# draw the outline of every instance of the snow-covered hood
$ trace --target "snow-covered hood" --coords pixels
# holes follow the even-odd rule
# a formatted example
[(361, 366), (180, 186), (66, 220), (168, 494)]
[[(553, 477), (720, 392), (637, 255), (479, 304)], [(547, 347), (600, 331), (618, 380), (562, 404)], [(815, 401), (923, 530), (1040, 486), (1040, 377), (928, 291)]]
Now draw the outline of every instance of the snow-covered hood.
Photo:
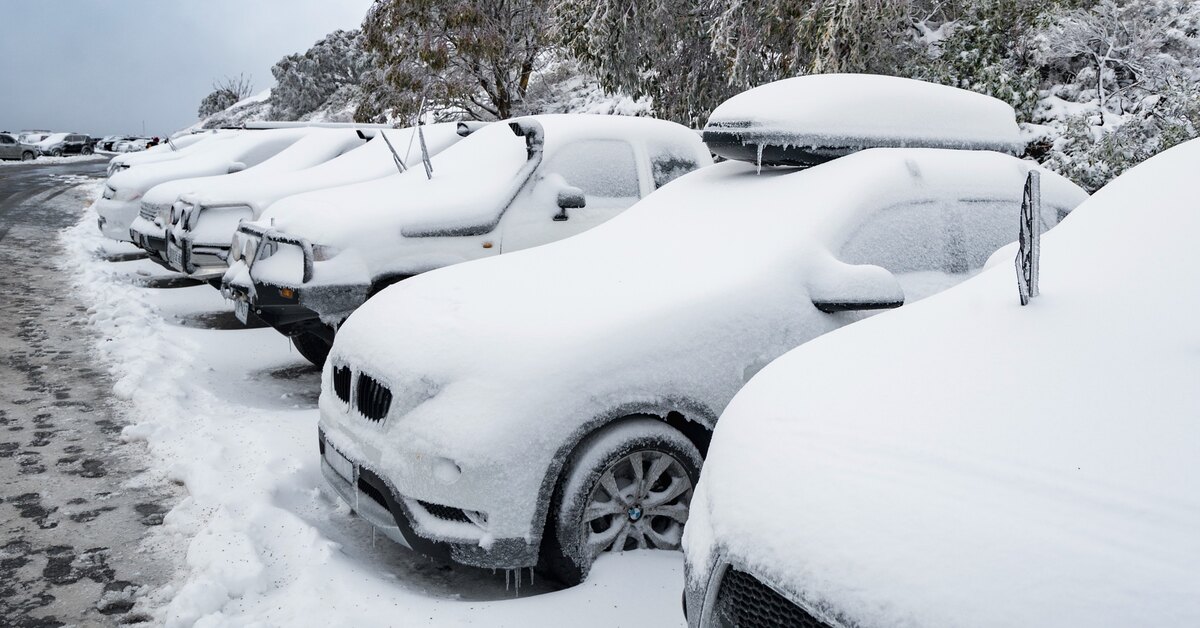
[(1102, 189), (1041, 242), (1041, 296), (1020, 307), (1012, 264), (997, 267), (943, 294), (817, 339), (774, 362), (750, 382), (729, 405), (716, 430), (685, 537), (688, 557), (700, 575), (716, 552), (810, 603), (860, 626), (984, 627), (993, 626), (1200, 626), (1200, 490), (1200, 324), (1195, 314), (1200, 308), (1200, 210), (1193, 189), (1200, 141), (1192, 141), (1141, 164)]
[[(718, 414), (744, 380), (767, 362), (832, 324), (818, 316), (803, 286), (835, 262), (827, 251), (841, 245), (873, 194), (901, 200), (905, 194), (926, 194), (930, 185), (951, 190), (965, 185), (984, 198), (1011, 199), (1017, 208), (1028, 164), (1002, 154), (912, 149), (875, 149), (804, 171), (763, 171), (738, 161), (719, 164), (682, 177), (607, 223), (565, 241), (427, 273), (388, 288), (359, 308), (340, 329), (332, 355), (386, 376), (421, 375), (440, 385), (518, 391), (581, 406), (554, 408), (566, 417), (606, 403), (606, 395), (644, 394), (645, 398), (680, 393)], [(1047, 173), (1046, 195), (1072, 207), (1086, 196), (1076, 186)], [(981, 175), (976, 181), (960, 181), (963, 160), (970, 160)], [(464, 394), (463, 417), (479, 414)], [(873, 185), (853, 184), (865, 178)]]
[(309, 133), (310, 129), (298, 128), (261, 131), (256, 131), (227, 138), (218, 136), (209, 141), (198, 144), (196, 150), (181, 158), (162, 162), (150, 163), (116, 173), (108, 179), (108, 186), (120, 191), (130, 190), (144, 192), (161, 183), (191, 177), (208, 177), (228, 174), (234, 164), (255, 165), (269, 158)]
[[(199, 150), (205, 141), (218, 138), (227, 139), (238, 135), (240, 131), (210, 131), (183, 136), (172, 140), (175, 145), (174, 150), (169, 144), (165, 143), (152, 147), (140, 152), (117, 155), (110, 160), (110, 168), (114, 170), (120, 167), (130, 167), (164, 161), (170, 161), (182, 158)], [(124, 140), (114, 140), (114, 146), (119, 143)]]
[[(310, 135), (262, 165), (242, 173), (219, 178), (219, 182), (195, 190), (183, 199), (195, 205), (210, 206), (247, 205), (259, 216), (270, 205), (285, 197), (377, 179), (397, 173), (397, 167), (381, 133), (385, 133), (403, 159), (420, 167), (420, 147), (411, 139), (416, 129), (404, 129), (375, 132), (374, 137), (365, 143), (355, 129), (317, 129)], [(428, 150), (435, 155), (461, 139), (456, 130), (457, 124), (435, 124), (424, 127)]]

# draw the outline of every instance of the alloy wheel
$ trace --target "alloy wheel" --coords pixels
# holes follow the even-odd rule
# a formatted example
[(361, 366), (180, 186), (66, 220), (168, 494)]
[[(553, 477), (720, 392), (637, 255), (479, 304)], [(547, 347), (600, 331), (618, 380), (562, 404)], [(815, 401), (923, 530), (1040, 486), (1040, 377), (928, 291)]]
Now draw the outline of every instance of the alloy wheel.
[(605, 551), (621, 551), (637, 549), (679, 549), (693, 489), (692, 481), (678, 460), (669, 454), (650, 450), (640, 450), (618, 459), (603, 472), (591, 494), (583, 518), (584, 543), (593, 557)]

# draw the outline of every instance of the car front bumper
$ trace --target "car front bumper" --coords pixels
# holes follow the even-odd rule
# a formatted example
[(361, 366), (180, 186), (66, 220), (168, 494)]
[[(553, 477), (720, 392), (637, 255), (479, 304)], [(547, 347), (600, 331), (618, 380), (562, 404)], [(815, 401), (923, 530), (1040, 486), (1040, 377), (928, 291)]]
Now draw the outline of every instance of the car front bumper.
[(96, 201), (95, 209), (100, 218), (99, 224), (103, 235), (108, 238), (120, 241), (131, 241), (130, 228), (133, 222), (139, 216), (140, 204), (135, 201), (117, 201), (103, 198)]
[[(284, 335), (291, 337), (306, 333), (311, 333), (332, 344), (334, 337), (334, 330), (322, 321), (320, 313), (303, 305), (300, 298), (300, 289), (283, 287), (257, 282), (251, 287), (234, 283), (226, 282), (220, 287), (225, 297), (235, 302), (239, 319), (243, 310), (254, 315)], [(286, 290), (291, 290), (291, 297), (287, 296)]]
[(143, 217), (139, 215), (134, 220), (129, 229), (129, 237), (133, 243), (147, 252), (151, 259), (166, 267), (165, 256), (166, 242), (164, 229)]
[(443, 526), (468, 526), (475, 525), (453, 518), (457, 509), (430, 504), (403, 496), (383, 477), (370, 468), (346, 456), (328, 442), (323, 431), (318, 432), (322, 472), (327, 482), (337, 495), (361, 517), (399, 544), (436, 560), (446, 562), (451, 561), (480, 568), (509, 569), (532, 567), (537, 564), (538, 548), (523, 538), (489, 539), (485, 545), (479, 538), (457, 538), (437, 535), (420, 522), (438, 518)]

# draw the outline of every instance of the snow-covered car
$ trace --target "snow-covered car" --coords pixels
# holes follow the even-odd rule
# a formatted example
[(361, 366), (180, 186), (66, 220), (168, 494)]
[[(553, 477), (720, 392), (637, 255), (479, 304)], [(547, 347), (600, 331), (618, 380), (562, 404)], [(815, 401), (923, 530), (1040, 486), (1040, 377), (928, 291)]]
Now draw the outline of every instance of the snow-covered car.
[(250, 311), (289, 337), (308, 360), (322, 364), (339, 323), (372, 295), (387, 286), (432, 269), (527, 248), (572, 236), (605, 222), (671, 179), (712, 162), (698, 135), (677, 124), (645, 118), (589, 115), (549, 115), (520, 118), (484, 127), (431, 160), (431, 177), (419, 160), (406, 173), (349, 188), (320, 191), (285, 199), (269, 208), (258, 221), (240, 224), (223, 287), (244, 319)]
[[(398, 174), (398, 167), (387, 141), (395, 148), (403, 162), (420, 163), (420, 149), (414, 141), (417, 129), (372, 131), (373, 138), (363, 144), (366, 135), (355, 129), (320, 129), (262, 165), (244, 173), (222, 177), (181, 195), (171, 211), (163, 210), (151, 220), (146, 219), (147, 204), (156, 189), (147, 194), (142, 214), (132, 227), (135, 242), (140, 242), (138, 231), (146, 233), (149, 246), (165, 252), (164, 256), (171, 269), (205, 280), (222, 276), (226, 269), (231, 240), (240, 222), (256, 220), (272, 204), (283, 198), (312, 191), (351, 185)], [(461, 139), (455, 124), (435, 124), (423, 127), (427, 151), (434, 156)], [(335, 137), (346, 144), (347, 149), (331, 158), (326, 154), (318, 155)], [(273, 167), (263, 170), (283, 160), (290, 161), (289, 168)], [(309, 167), (298, 168), (302, 163), (309, 163)]]
[(0, 135), (0, 159), (9, 160), (13, 160), (30, 161), (36, 159), (38, 155), (38, 150), (36, 146), (29, 144), (22, 143), (18, 138), (8, 133), (4, 133)]
[(54, 157), (73, 154), (89, 155), (93, 154), (93, 140), (86, 135), (74, 133), (55, 133), (40, 141), (35, 146), (40, 154)]
[(146, 151), (150, 147), (151, 140), (148, 138), (135, 138), (119, 141), (114, 146), (114, 152), (123, 153), (130, 153)]
[(35, 145), (53, 134), (51, 131), (45, 130), (29, 130), (27, 131), (22, 131), (18, 137), (18, 141), (24, 144)]
[[(188, 178), (166, 182), (151, 189), (142, 197), (139, 215), (130, 226), (130, 234), (133, 242), (148, 252), (155, 261), (169, 268), (166, 226), (177, 220), (184, 206), (178, 201), (184, 196), (212, 194), (217, 195), (228, 189), (240, 190), (255, 189), (270, 178), (294, 173), (322, 164), (363, 145), (364, 139), (354, 130), (312, 129), (300, 140), (258, 165), (233, 174)], [(238, 219), (245, 216), (239, 215), (223, 236), (226, 252)], [(177, 256), (182, 250), (175, 246), (173, 253)], [(177, 258), (178, 265), (182, 266), (182, 260)]]
[[(568, 584), (581, 581), (600, 552), (642, 548), (678, 549), (691, 495), (713, 426), (728, 401), (762, 366), (796, 346), (883, 309), (918, 300), (975, 275), (994, 251), (1016, 239), (1024, 182), (1036, 165), (999, 152), (926, 148), (869, 148), (805, 169), (761, 169), (757, 164), (730, 160), (681, 177), (607, 223), (563, 242), (434, 271), (388, 288), (363, 305), (341, 326), (323, 373), (319, 429), (323, 473), (337, 493), (390, 538), (424, 553), (478, 566), (510, 569), (539, 566)], [(941, 97), (922, 109), (881, 93), (874, 121), (887, 130), (946, 106), (965, 123), (943, 115), (942, 135), (974, 130), (970, 114), (994, 115), (994, 100), (939, 86)], [(1045, 170), (1043, 225), (1049, 229), (1087, 196), (1078, 186)], [(1018, 132), (1012, 108), (1000, 107), (1006, 121), (994, 144), (1016, 139)], [(830, 90), (826, 101), (832, 113), (857, 92)]]
[(1133, 168), (1094, 195), (1040, 243), (1040, 296), (1021, 308), (1011, 248), (977, 278), (916, 306), (891, 312), (805, 345), (768, 365), (730, 402), (716, 430), (685, 534), (688, 620), (692, 628), (755, 625), (957, 627), (1200, 626), (1200, 455), (1200, 323), (1194, 313), (1200, 308), (1200, 212), (1193, 191), (1200, 141), (1191, 141)]
[(174, 160), (150, 163), (117, 172), (107, 179), (101, 199), (96, 201), (95, 208), (99, 216), (99, 228), (105, 236), (116, 240), (131, 241), (130, 226), (139, 214), (142, 196), (152, 188), (165, 182), (188, 178), (231, 174), (259, 164), (275, 155), (306, 135), (310, 129), (298, 128), (215, 135), (197, 146), (195, 150)]
[(219, 131), (209, 131), (183, 135), (175, 138), (171, 141), (141, 152), (120, 154), (110, 160), (107, 173), (110, 177), (117, 172), (139, 165), (179, 159), (199, 149), (199, 144), (206, 140), (217, 137), (231, 137), (239, 131), (221, 130)]

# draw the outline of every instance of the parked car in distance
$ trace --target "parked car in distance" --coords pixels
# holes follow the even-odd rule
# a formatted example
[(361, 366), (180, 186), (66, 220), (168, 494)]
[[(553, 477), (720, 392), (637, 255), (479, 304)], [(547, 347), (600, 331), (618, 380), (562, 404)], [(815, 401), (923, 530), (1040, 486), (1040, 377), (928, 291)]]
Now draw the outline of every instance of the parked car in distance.
[[(680, 177), (608, 223), (561, 242), (510, 255), (443, 268), (389, 287), (365, 303), (341, 326), (323, 372), (318, 436), (324, 474), (335, 491), (388, 537), (423, 553), (476, 566), (511, 569), (537, 566), (565, 584), (581, 582), (600, 553), (645, 548), (678, 549), (692, 493), (717, 418), (740, 387), (768, 362), (797, 346), (884, 309), (919, 300), (975, 275), (994, 251), (1016, 239), (1023, 186), (1031, 168), (1043, 172), (1044, 226), (1050, 228), (1087, 196), (1078, 186), (1031, 163), (993, 151), (932, 148), (862, 148), (871, 138), (829, 136), (827, 145), (859, 148), (808, 169), (761, 169), (756, 162), (728, 161)], [(826, 107), (809, 115), (834, 131), (845, 100), (870, 95), (878, 111), (845, 124), (889, 132), (914, 118), (950, 111), (937, 132), (946, 141), (978, 132), (972, 117), (1002, 116), (986, 146), (1015, 142), (1019, 134), (1012, 109), (978, 94), (931, 85), (937, 98), (905, 98), (845, 76), (843, 88), (820, 91)], [(304, 255), (278, 249), (284, 268), (298, 268)], [(798, 105), (813, 93), (795, 79)], [(765, 141), (784, 146), (787, 138), (773, 135)]]
[(127, 136), (115, 135), (110, 135), (97, 140), (95, 147), (97, 150), (108, 151), (113, 151), (115, 143), (125, 140), (133, 138)]
[(1200, 393), (1200, 326), (1194, 313), (1200, 308), (1200, 216), (1193, 191), (1200, 141), (1192, 140), (1136, 166), (1101, 189), (1040, 243), (1040, 296), (1021, 308), (1010, 247), (981, 276), (915, 307), (892, 312), (819, 339), (781, 357), (757, 374), (728, 405), (715, 432), (685, 534), (687, 588), (685, 608), (690, 627), (784, 625), (838, 628), (857, 626), (977, 627), (988, 626), (1057, 627), (1198, 626), (1200, 611), (1196, 565), (1200, 563), (1200, 456)]
[(677, 124), (645, 118), (585, 115), (548, 115), (514, 119), (482, 128), (433, 158), (431, 179), (420, 161), (411, 164), (407, 173), (354, 186), (291, 197), (272, 205), (256, 222), (243, 222), (234, 241), (230, 267), (222, 286), (244, 320), (251, 312), (291, 338), (304, 357), (322, 364), (338, 324), (371, 296), (387, 286), (435, 268), (524, 249), (571, 236), (605, 222), (677, 176), (712, 162), (696, 134)]
[(308, 134), (306, 127), (230, 134), (217, 134), (177, 159), (145, 164), (115, 173), (107, 179), (101, 199), (97, 200), (95, 206), (101, 231), (106, 237), (123, 241), (131, 241), (130, 226), (140, 212), (142, 196), (152, 188), (168, 181), (195, 177), (224, 175), (242, 171), (265, 161)]
[(49, 137), (54, 132), (46, 130), (27, 130), (21, 132), (18, 137), (19, 142), (26, 144), (34, 145)]
[(90, 155), (94, 152), (92, 139), (86, 135), (73, 133), (55, 133), (35, 144), (40, 154), (56, 157), (75, 154)]
[(0, 135), (0, 159), (28, 161), (34, 160), (38, 155), (38, 150), (35, 145), (21, 143), (16, 137), (8, 133), (4, 133)]
[[(272, 204), (284, 198), (311, 191), (342, 187), (398, 174), (399, 165), (395, 163), (388, 141), (395, 147), (402, 162), (419, 167), (422, 159), (415, 128), (362, 132), (355, 129), (320, 129), (262, 165), (245, 173), (252, 176), (228, 175), (180, 196), (172, 209), (150, 222), (144, 216), (134, 221), (133, 232), (144, 231), (149, 239), (164, 238), (165, 260), (172, 269), (194, 278), (208, 280), (221, 277), (227, 268), (230, 243), (241, 221), (254, 221)], [(427, 151), (434, 156), (461, 139), (455, 123), (422, 126)], [(315, 153), (335, 139), (347, 143), (339, 155)], [(311, 154), (318, 157), (311, 166), (302, 168), (288, 153)], [(264, 171), (270, 164), (287, 157), (297, 168)]]
[(150, 139), (146, 138), (131, 138), (116, 142), (113, 147), (114, 152), (123, 153), (139, 152), (150, 148)]

